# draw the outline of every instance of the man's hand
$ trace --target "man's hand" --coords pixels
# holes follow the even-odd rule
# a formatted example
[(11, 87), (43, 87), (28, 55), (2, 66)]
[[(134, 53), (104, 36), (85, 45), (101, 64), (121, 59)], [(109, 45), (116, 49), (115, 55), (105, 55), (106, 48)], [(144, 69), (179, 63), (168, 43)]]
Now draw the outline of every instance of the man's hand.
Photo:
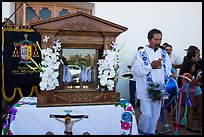
[(173, 78), (176, 79), (176, 75), (175, 74), (173, 74), (171, 75), (169, 76)]
[(161, 69), (162, 63), (161, 65), (162, 58), (158, 59), (160, 60), (153, 60), (151, 63), (151, 67), (154, 69)]

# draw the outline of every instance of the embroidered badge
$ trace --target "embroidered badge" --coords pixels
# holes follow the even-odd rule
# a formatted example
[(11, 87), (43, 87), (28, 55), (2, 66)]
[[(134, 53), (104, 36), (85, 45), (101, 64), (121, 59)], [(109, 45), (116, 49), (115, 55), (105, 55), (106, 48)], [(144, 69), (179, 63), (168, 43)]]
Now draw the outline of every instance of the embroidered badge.
[(16, 57), (20, 57), (21, 59), (22, 60), (18, 63), (24, 63), (28, 61), (31, 61), (29, 60), (33, 57), (39, 57), (39, 55), (37, 49), (37, 44), (33, 43), (33, 42), (28, 40), (27, 37), (28, 39), (28, 34), (24, 34), (25, 40), (23, 40), (19, 42), (14, 42), (15, 50), (14, 48), (13, 55), (11, 56)]

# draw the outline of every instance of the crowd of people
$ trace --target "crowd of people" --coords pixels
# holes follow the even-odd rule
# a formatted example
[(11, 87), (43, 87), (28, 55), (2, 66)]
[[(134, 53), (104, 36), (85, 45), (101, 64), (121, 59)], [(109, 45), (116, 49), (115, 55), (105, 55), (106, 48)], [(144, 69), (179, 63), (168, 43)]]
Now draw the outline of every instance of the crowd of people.
[[(202, 132), (194, 126), (193, 121), (193, 116), (195, 112), (198, 116), (198, 121), (202, 121), (202, 60), (200, 56), (200, 51), (195, 45), (190, 45), (185, 56), (182, 61), (176, 54), (172, 53), (173, 49), (172, 45), (168, 43), (164, 43), (161, 46), (162, 38), (162, 32), (157, 29), (153, 29), (148, 32), (147, 39), (149, 43), (148, 45), (140, 46), (137, 51), (133, 58), (132, 64), (127, 66), (131, 70), (132, 78), (129, 82), (129, 88), (130, 102), (134, 108), (136, 107), (135, 102), (139, 102), (139, 106), (141, 113), (138, 122), (138, 130), (140, 135), (152, 135), (156, 134), (156, 130), (159, 118), (163, 115), (161, 111), (165, 105), (168, 108), (165, 110), (163, 124), (164, 134), (167, 134), (167, 132), (173, 132), (169, 124), (176, 126), (185, 127), (189, 132), (200, 133)], [(168, 94), (167, 88), (168, 90), (173, 87), (177, 87), (173, 89), (176, 91)], [(174, 121), (170, 121), (169, 118), (170, 114), (174, 116), (170, 117), (175, 117)], [(168, 79), (173, 79), (173, 83), (167, 83), (171, 80)], [(202, 123), (198, 122), (199, 126), (202, 127)], [(172, 87), (167, 87), (167, 85), (172, 86)], [(179, 110), (179, 116), (177, 115)]]

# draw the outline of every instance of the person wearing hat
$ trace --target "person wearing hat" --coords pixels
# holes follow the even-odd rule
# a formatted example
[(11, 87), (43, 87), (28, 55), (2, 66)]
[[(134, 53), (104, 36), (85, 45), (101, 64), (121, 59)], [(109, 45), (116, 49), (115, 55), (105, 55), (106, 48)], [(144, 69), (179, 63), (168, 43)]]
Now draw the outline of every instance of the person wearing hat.
[(183, 63), (187, 61), (188, 60), (194, 60), (195, 63), (196, 61), (196, 65), (195, 69), (196, 69), (193, 75), (195, 76), (193, 77), (197, 77), (197, 75), (201, 70), (202, 72), (202, 60), (200, 56), (200, 51), (196, 46), (190, 45), (188, 49), (186, 50), (187, 52), (186, 56), (184, 56), (183, 61)]
[[(187, 55), (184, 58), (183, 63), (185, 63), (187, 61), (191, 60), (195, 62), (195, 70), (193, 74), (194, 79), (195, 78), (199, 77), (200, 73), (202, 77), (202, 58), (200, 58), (200, 51), (196, 46), (192, 45), (190, 45), (188, 49), (185, 51), (187, 51)], [(199, 121), (202, 121), (202, 87), (201, 89), (202, 85), (202, 80), (195, 88), (195, 92), (196, 104), (196, 108), (199, 120)], [(202, 122), (200, 122), (199, 126), (200, 125), (202, 128)], [(179, 82), (178, 83), (179, 85)]]
[[(197, 58), (199, 58), (197, 59), (197, 63), (198, 65), (196, 65), (196, 70), (199, 69), (199, 66), (204, 66), (202, 65), (202, 58), (200, 57), (200, 49), (197, 46), (191, 45), (188, 48), (188, 49), (185, 49), (185, 51), (187, 51), (187, 55), (184, 57), (184, 60), (186, 60), (187, 56), (189, 54), (193, 52), (195, 52), (197, 54)], [(200, 65), (198, 66), (198, 65)], [(195, 73), (196, 73), (196, 72)], [(195, 74), (196, 75), (196, 74)]]
[[(201, 132), (197, 127), (193, 121), (193, 112), (194, 110), (197, 106), (198, 105), (196, 99), (197, 101), (196, 97), (195, 92), (196, 94), (196, 87), (201, 80), (202, 80), (202, 76), (195, 78), (193, 77), (193, 73), (195, 70), (195, 66), (196, 62), (193, 60), (196, 59), (196, 54), (194, 54), (193, 58), (184, 62), (181, 67), (180, 74), (181, 77), (178, 78), (178, 84), (179, 88), (185, 87), (187, 82), (189, 84), (189, 88), (185, 88), (182, 93), (182, 97), (181, 114), (181, 119), (180, 126), (187, 126), (187, 130), (196, 133), (201, 133)], [(200, 108), (201, 110), (202, 112), (202, 108)], [(188, 103), (188, 107), (187, 105)]]
[(186, 48), (185, 51), (190, 52), (196, 52), (200, 51), (198, 47), (193, 45), (190, 45), (187, 50)]

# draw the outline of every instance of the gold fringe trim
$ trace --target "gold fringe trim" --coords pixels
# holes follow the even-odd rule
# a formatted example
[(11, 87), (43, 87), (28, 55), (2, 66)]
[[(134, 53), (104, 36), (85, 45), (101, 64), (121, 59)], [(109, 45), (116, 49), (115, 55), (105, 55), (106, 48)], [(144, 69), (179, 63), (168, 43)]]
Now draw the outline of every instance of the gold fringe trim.
[(4, 24), (3, 27), (6, 28), (13, 28), (20, 29), (24, 28), (26, 29), (30, 29), (33, 28), (29, 25), (25, 25), (13, 24)]
[(24, 28), (21, 29), (17, 28), (3, 28), (2, 31), (10, 31), (23, 32), (36, 32), (32, 29), (28, 29)]
[[(6, 96), (5, 91), (4, 87), (3, 89), (2, 87), (2, 93), (3, 97), (6, 102), (10, 102), (15, 98), (16, 94), (17, 90), (18, 91), (21, 98), (25, 97), (23, 95), (20, 87), (16, 87), (14, 90), (14, 94), (13, 94), (11, 98), (10, 96), (10, 98)], [(30, 97), (32, 96), (35, 91), (36, 95), (38, 95), (38, 90), (37, 86), (32, 86), (31, 89), (31, 91), (29, 95), (27, 96)]]

